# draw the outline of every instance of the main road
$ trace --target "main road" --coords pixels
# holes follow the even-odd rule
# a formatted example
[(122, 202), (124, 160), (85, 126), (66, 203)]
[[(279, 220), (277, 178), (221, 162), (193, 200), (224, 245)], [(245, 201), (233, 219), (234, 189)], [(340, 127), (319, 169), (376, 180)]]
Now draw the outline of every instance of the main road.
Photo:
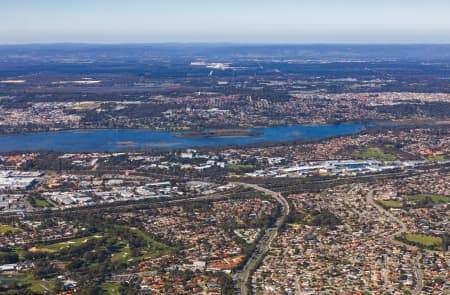
[(373, 198), (373, 190), (372, 190), (368, 192), (367, 197), (367, 201), (370, 205), (374, 207), (382, 214), (387, 216), (390, 221), (399, 225), (400, 226), (400, 230), (393, 233), (386, 238), (391, 242), (395, 244), (399, 244), (404, 245), (396, 240), (395, 241), (395, 237), (407, 232), (407, 228), (406, 224), (389, 211), (385, 209), (375, 202)]
[[(406, 224), (393, 214), (389, 211), (384, 209), (373, 200), (373, 191), (370, 191), (367, 195), (367, 199), (368, 203), (376, 208), (381, 213), (387, 216), (391, 221), (400, 225), (400, 230), (386, 237), (391, 243), (399, 245), (405, 245), (395, 239), (396, 236), (400, 236), (407, 232), (407, 228)], [(415, 288), (412, 292), (413, 295), (417, 295), (420, 294), (423, 288), (423, 280), (422, 273), (420, 268), (419, 261), (421, 257), (420, 252), (417, 257), (414, 259), (413, 264), (414, 271), (416, 278), (416, 284)]]
[(415, 275), (416, 277), (416, 284), (415, 288), (412, 292), (412, 295), (418, 295), (422, 292), (423, 286), (423, 278), (419, 263), (419, 262), (422, 256), (419, 252), (419, 255), (415, 258), (413, 263)]
[(278, 231), (284, 224), (290, 212), (290, 207), (288, 201), (279, 193), (259, 186), (255, 184), (241, 183), (233, 183), (246, 187), (251, 188), (264, 193), (276, 199), (281, 204), (281, 214), (276, 221), (273, 227), (268, 228), (263, 237), (259, 241), (253, 253), (244, 266), (241, 271), (237, 272), (234, 277), (235, 285), (237, 293), (243, 295), (248, 295), (250, 290), (247, 287), (250, 277), (251, 272), (258, 266), (258, 264), (264, 256), (269, 250), (272, 242), (277, 237)]

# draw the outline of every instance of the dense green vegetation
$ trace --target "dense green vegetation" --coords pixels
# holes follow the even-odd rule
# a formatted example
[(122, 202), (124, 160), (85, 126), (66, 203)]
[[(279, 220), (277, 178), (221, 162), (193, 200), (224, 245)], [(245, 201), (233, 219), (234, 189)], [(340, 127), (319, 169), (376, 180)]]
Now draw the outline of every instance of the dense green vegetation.
[(313, 226), (324, 226), (328, 227), (333, 228), (337, 225), (343, 224), (341, 220), (334, 214), (328, 209), (325, 209), (320, 211), (315, 210), (311, 212), (304, 212), (306, 211), (299, 212), (295, 210), (291, 210), (289, 215), (288, 215), (286, 220), (288, 225), (290, 223), (293, 224), (305, 224)]
[(335, 215), (330, 211), (326, 209), (316, 213), (318, 212), (313, 212), (311, 217), (310, 224), (316, 226), (323, 226), (334, 227), (338, 225), (342, 224), (342, 221)]
[(233, 279), (228, 275), (224, 273), (219, 277), (219, 284), (221, 288), (221, 295), (230, 295), (235, 294), (234, 289)]
[(19, 256), (17, 252), (12, 249), (8, 248), (0, 248), (0, 265), (3, 264), (8, 264), (15, 263), (19, 261)]
[(140, 261), (146, 259), (154, 258), (168, 253), (174, 250), (166, 245), (157, 241), (152, 238), (147, 234), (141, 230), (137, 228), (133, 227), (121, 226), (116, 226), (115, 228), (117, 236), (122, 237), (129, 243), (123, 244), (119, 252), (115, 253), (112, 257), (112, 261), (116, 263), (120, 263), (125, 264), (135, 263)]
[(247, 164), (248, 165), (241, 164), (243, 165), (239, 165), (235, 164), (237, 165), (229, 165), (228, 168), (229, 169), (235, 172), (242, 173), (248, 172), (252, 172), (256, 167), (255, 165)]
[(120, 286), (116, 284), (110, 283), (105, 283), (100, 286), (102, 291), (103, 291), (110, 295), (118, 295), (120, 294), (119, 291)]

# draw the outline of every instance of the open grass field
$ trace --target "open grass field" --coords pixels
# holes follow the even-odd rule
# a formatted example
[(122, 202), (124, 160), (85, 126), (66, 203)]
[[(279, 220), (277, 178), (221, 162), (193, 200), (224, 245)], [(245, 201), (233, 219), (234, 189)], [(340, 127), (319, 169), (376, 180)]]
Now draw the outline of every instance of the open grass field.
[(126, 263), (133, 260), (133, 258), (131, 257), (129, 244), (127, 244), (123, 246), (119, 252), (115, 253), (113, 253), (111, 257), (111, 261), (114, 263)]
[(362, 148), (357, 151), (357, 152), (353, 154), (358, 158), (368, 159), (384, 161), (395, 161), (397, 158), (397, 156), (392, 154), (388, 154), (384, 153), (384, 151), (379, 148)]
[(401, 208), (403, 207), (403, 203), (399, 201), (377, 201), (378, 204), (382, 206), (382, 207), (387, 209), (394, 208)]
[(55, 286), (55, 280), (41, 280), (35, 279), (31, 276), (28, 276), (25, 280), (24, 282), (32, 285), (29, 288), (31, 291), (42, 294), (46, 294), (51, 293)]
[(3, 233), (9, 232), (16, 233), (24, 231), (22, 229), (7, 225), (0, 225), (0, 234), (5, 234)]
[(423, 200), (427, 198), (429, 198), (435, 203), (446, 203), (450, 202), (450, 196), (439, 195), (431, 194), (419, 194), (417, 195), (412, 195), (407, 197), (408, 200), (414, 201), (418, 201)]
[(35, 279), (32, 274), (14, 274), (12, 275), (0, 274), (0, 281), (11, 282), (15, 282), (19, 285), (26, 286), (28, 289), (37, 294), (49, 294), (53, 292), (55, 285), (55, 280), (43, 280)]
[(445, 159), (444, 155), (432, 155), (434, 156), (429, 156), (426, 158), (430, 161), (438, 162), (440, 161), (444, 161)]
[(51, 207), (50, 203), (47, 202), (47, 201), (40, 199), (36, 199), (35, 202), (35, 206), (38, 207)]
[(29, 202), (33, 208), (39, 208), (52, 207), (52, 205), (44, 199), (39, 197), (34, 196), (30, 196), (29, 198)]
[(87, 242), (88, 241), (94, 239), (100, 238), (103, 236), (98, 235), (94, 235), (96, 236), (84, 237), (70, 240), (63, 242), (56, 243), (52, 244), (44, 245), (38, 247), (36, 252), (39, 252), (39, 250), (45, 252), (58, 252), (65, 248), (67, 248), (71, 246), (77, 246)]
[(140, 250), (139, 256), (132, 257), (130, 247), (128, 243), (124, 244), (120, 251), (115, 253), (111, 256), (111, 260), (113, 263), (117, 263), (134, 264), (147, 259), (155, 258), (174, 251), (174, 249), (164, 244), (154, 240), (154, 239), (140, 229), (133, 227), (129, 227), (117, 226), (125, 228), (131, 231), (136, 234), (147, 242), (147, 246)]
[(166, 245), (157, 241), (156, 241), (147, 234), (139, 229), (134, 227), (130, 227), (130, 230), (137, 234), (139, 236), (146, 240), (148, 243), (149, 248), (160, 250), (167, 250), (171, 248)]
[(116, 226), (122, 228), (127, 229), (134, 233), (147, 242), (147, 246), (139, 250), (140, 251), (138, 256), (132, 256), (130, 246), (128, 242), (124, 241), (120, 242), (120, 251), (116, 252), (111, 255), (111, 262), (115, 264), (123, 263), (126, 264), (134, 264), (146, 259), (155, 258), (174, 251), (173, 248), (166, 245), (155, 240), (147, 234), (141, 230), (134, 227)]
[(442, 246), (443, 240), (442, 242), (442, 238), (438, 237), (420, 234), (414, 234), (408, 233), (405, 237), (407, 241), (425, 246), (426, 247), (438, 247)]
[(135, 263), (147, 259), (155, 258), (156, 257), (161, 256), (170, 252), (174, 249), (170, 247), (153, 239), (149, 235), (137, 228), (129, 227), (130, 230), (135, 233), (142, 238), (147, 241), (148, 244), (145, 250), (141, 251), (141, 255), (136, 257), (131, 257), (127, 259), (126, 256), (127, 251), (130, 252), (126, 248), (122, 249), (122, 255), (124, 262), (129, 263)]

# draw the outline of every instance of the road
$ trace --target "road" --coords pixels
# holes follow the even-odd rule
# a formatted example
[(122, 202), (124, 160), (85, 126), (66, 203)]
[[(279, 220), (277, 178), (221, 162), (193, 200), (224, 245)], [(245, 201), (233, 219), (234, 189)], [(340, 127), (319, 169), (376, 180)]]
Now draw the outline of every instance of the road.
[[(334, 186), (339, 184), (352, 183), (363, 183), (366, 179), (370, 182), (376, 179), (377, 180), (387, 179), (395, 177), (398, 177), (418, 175), (424, 173), (429, 173), (435, 171), (443, 171), (450, 170), (450, 161), (447, 162), (439, 163), (439, 167), (434, 169), (436, 163), (420, 166), (402, 171), (374, 173), (364, 175), (354, 176), (342, 176), (334, 177), (330, 179), (323, 180), (311, 179), (304, 183), (313, 183), (317, 185), (325, 184), (327, 185)], [(291, 188), (298, 188), (298, 185), (286, 184), (288, 185), (283, 184), (282, 186), (273, 186), (269, 188), (273, 190), (281, 192), (291, 191), (290, 187)], [(297, 180), (302, 178), (296, 177), (291, 178)]]
[(175, 199), (167, 198), (160, 198), (156, 200), (147, 199), (139, 202), (134, 201), (123, 203), (125, 202), (118, 202), (98, 204), (93, 206), (72, 207), (63, 209), (58, 207), (52, 208), (48, 210), (33, 210), (24, 212), (0, 214), (0, 221), (2, 218), (21, 217), (25, 216), (29, 217), (46, 216), (50, 214), (64, 214), (64, 212), (70, 212), (74, 211), (79, 212), (98, 212), (100, 209), (104, 212), (117, 212), (131, 209), (135, 209), (141, 206), (147, 207), (150, 206), (158, 206), (170, 204), (175, 204), (188, 201), (194, 202), (195, 201), (209, 201), (226, 199), (233, 197), (234, 191), (229, 193), (223, 193), (192, 197), (173, 198)]
[(420, 294), (423, 288), (423, 279), (422, 272), (420, 268), (419, 261), (421, 258), (421, 254), (419, 254), (415, 259), (413, 264), (414, 268), (414, 272), (416, 277), (416, 284), (415, 288), (412, 292), (412, 295), (416, 295)]
[(395, 237), (407, 232), (407, 228), (406, 224), (390, 212), (386, 210), (376, 203), (373, 199), (373, 191), (370, 191), (367, 195), (367, 199), (368, 203), (376, 208), (381, 213), (387, 216), (391, 221), (400, 225), (400, 230), (392, 234), (387, 237), (389, 241), (395, 244), (399, 244), (399, 241), (395, 240)]
[(251, 272), (256, 268), (258, 263), (264, 256), (268, 251), (272, 242), (276, 237), (280, 228), (285, 222), (287, 216), (289, 215), (290, 211), (289, 203), (287, 201), (281, 194), (259, 186), (254, 184), (242, 183), (234, 183), (245, 187), (252, 188), (256, 190), (264, 193), (274, 198), (280, 203), (282, 207), (280, 216), (275, 223), (273, 227), (267, 229), (263, 237), (259, 241), (254, 252), (245, 265), (241, 271), (235, 274), (234, 279), (236, 285), (236, 289), (238, 294), (245, 295), (249, 294), (249, 290), (247, 288), (247, 284), (249, 281)]
[[(372, 205), (376, 207), (379, 211), (381, 213), (385, 214), (391, 221), (399, 224), (401, 228), (400, 230), (386, 237), (392, 243), (400, 245), (405, 245), (394, 238), (395, 237), (407, 232), (407, 227), (403, 222), (390, 212), (386, 210), (376, 203), (373, 199), (373, 191), (370, 191), (367, 195), (367, 201)], [(412, 292), (413, 295), (417, 295), (420, 294), (423, 288), (423, 280), (422, 273), (420, 268), (419, 261), (421, 257), (420, 252), (413, 262), (414, 271), (416, 278), (416, 284), (415, 288)]]

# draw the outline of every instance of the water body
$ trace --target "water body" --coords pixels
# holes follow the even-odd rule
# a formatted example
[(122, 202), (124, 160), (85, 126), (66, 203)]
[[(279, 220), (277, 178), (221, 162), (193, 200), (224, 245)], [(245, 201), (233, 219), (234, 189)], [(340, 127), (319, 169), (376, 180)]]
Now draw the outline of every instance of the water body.
[(176, 133), (144, 130), (84, 130), (53, 132), (6, 136), (0, 136), (0, 152), (19, 151), (49, 151), (72, 152), (119, 151), (127, 151), (162, 148), (183, 148), (230, 145), (240, 145), (270, 142), (280, 142), (299, 139), (323, 138), (342, 135), (356, 134), (369, 125), (363, 124), (344, 124), (340, 125), (305, 126), (301, 125), (292, 126), (250, 129), (262, 132), (262, 135), (252, 136), (208, 138), (200, 137), (176, 137)]

